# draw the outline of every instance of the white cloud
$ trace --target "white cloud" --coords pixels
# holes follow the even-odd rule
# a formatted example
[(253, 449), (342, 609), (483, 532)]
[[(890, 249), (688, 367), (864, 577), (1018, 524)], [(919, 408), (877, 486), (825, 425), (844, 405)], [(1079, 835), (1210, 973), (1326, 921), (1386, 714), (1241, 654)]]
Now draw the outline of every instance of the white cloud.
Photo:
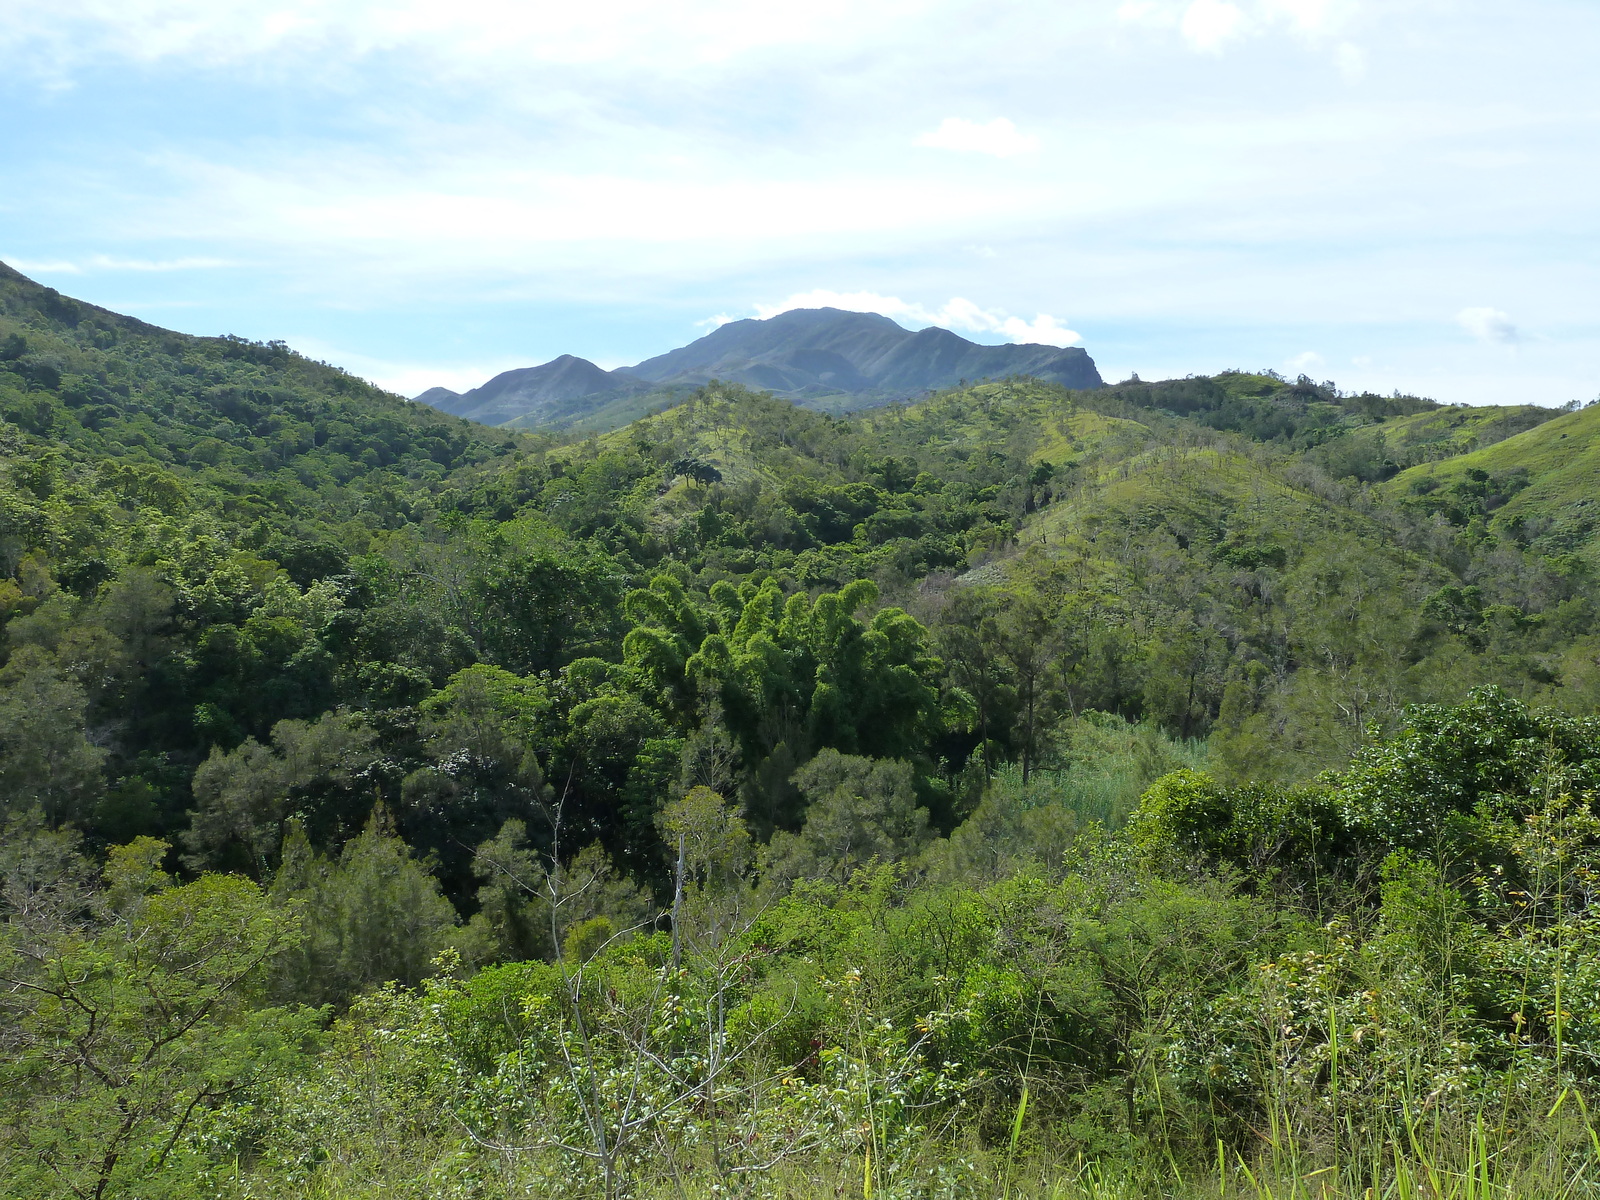
[(438, 385), (461, 394), (474, 389), (500, 373), (529, 365), (525, 359), (508, 359), (476, 364), (430, 364), (376, 357), (346, 350), (312, 336), (289, 336), (286, 340), (292, 349), (310, 358), (335, 364), (387, 390), (410, 398)]
[(1455, 319), (1458, 324), (1475, 338), (1486, 343), (1501, 344), (1514, 344), (1520, 339), (1519, 331), (1508, 314), (1491, 307), (1469, 307), (1457, 312)]
[(1242, 10), (1226, 0), (1194, 0), (1184, 12), (1180, 24), (1182, 35), (1197, 50), (1214, 52), (1220, 49), (1222, 44), (1241, 31), (1244, 15)]
[(775, 177), (751, 163), (714, 173), (558, 173), (528, 169), (497, 156), (443, 157), (421, 178), (404, 166), (349, 154), (341, 162), (312, 158), (230, 168), (185, 163), (187, 194), (169, 210), (159, 206), (138, 215), (151, 238), (186, 220), (191, 232), (230, 245), (272, 243), (403, 254), (410, 262), (433, 254), (457, 263), (525, 270), (548, 266), (555, 248), (650, 243), (661, 247), (707, 244), (723, 247), (810, 236), (831, 238), (954, 230), (977, 218), (1000, 219), (1042, 202), (1042, 188), (1007, 186), (979, 177), (950, 181), (931, 189), (915, 177), (862, 173), (798, 180)]
[[(1121, 23), (1168, 31), (1176, 29), (1194, 51), (1217, 53), (1224, 44), (1247, 35), (1259, 35), (1281, 29), (1313, 43), (1324, 43), (1348, 23), (1354, 7), (1352, 0), (1204, 0), (1126, 0), (1115, 12)], [(1364, 69), (1364, 55), (1358, 46), (1344, 41), (1333, 49), (1334, 64), (1347, 79), (1358, 78)]]
[(1325, 361), (1323, 357), (1314, 351), (1308, 350), (1287, 360), (1286, 364), (1289, 368), (1298, 373), (1307, 374), (1319, 370), (1325, 366)]
[(1031, 323), (1018, 317), (1005, 317), (1000, 323), (996, 331), (1004, 333), (1011, 341), (1019, 343), (1034, 343), (1064, 347), (1076, 344), (1082, 340), (1080, 334), (1063, 326), (1056, 318), (1048, 314), (1037, 314)]
[(733, 322), (739, 318), (724, 314), (719, 314), (694, 322), (694, 327), (712, 330)]
[(1117, 20), (1127, 23), (1161, 26), (1170, 23), (1165, 6), (1155, 0), (1127, 0), (1117, 10)]
[(1265, 0), (1263, 8), (1269, 15), (1285, 17), (1298, 31), (1309, 33), (1321, 32), (1330, 26), (1336, 16), (1334, 0)]
[(1049, 314), (1037, 314), (1031, 322), (999, 311), (987, 310), (962, 297), (953, 297), (937, 310), (896, 297), (869, 292), (842, 293), (825, 289), (795, 294), (776, 304), (758, 304), (754, 307), (761, 318), (765, 319), (793, 309), (830, 307), (854, 311), (876, 312), (914, 327), (936, 326), (965, 332), (999, 334), (1014, 342), (1047, 344), (1062, 347), (1075, 344), (1082, 340), (1080, 335)]
[(913, 142), (917, 146), (1006, 157), (1033, 152), (1039, 148), (1039, 138), (1019, 132), (1011, 120), (999, 117), (985, 124), (949, 116), (936, 129), (919, 135)]
[(239, 265), (226, 259), (203, 257), (189, 257), (167, 260), (125, 259), (102, 255), (95, 255), (88, 260), (89, 268), (97, 270), (142, 272), (163, 272), (187, 270), (228, 268)]

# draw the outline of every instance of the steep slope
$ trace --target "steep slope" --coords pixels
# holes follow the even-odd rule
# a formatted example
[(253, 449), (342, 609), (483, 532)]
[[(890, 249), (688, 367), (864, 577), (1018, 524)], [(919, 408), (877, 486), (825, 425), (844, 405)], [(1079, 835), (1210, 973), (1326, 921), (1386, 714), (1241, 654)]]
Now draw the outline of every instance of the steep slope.
[(305, 359), (282, 344), (185, 336), (66, 297), (0, 264), (0, 417), (8, 440), (0, 489), (0, 572), (13, 569), (29, 543), (20, 530), (46, 527), (77, 503), (77, 532), (52, 552), (60, 576), (90, 582), (117, 570), (131, 551), (118, 542), (127, 523), (146, 510), (178, 520), (203, 512), (258, 523), (257, 546), (278, 537), (284, 545), (329, 539), (328, 528), (344, 521), (347, 551), (362, 552), (373, 530), (421, 512), (448, 472), (510, 451), (515, 438), (386, 393), (337, 369)]
[(1423, 462), (1450, 458), (1501, 442), (1559, 417), (1559, 410), (1529, 405), (1497, 406), (1475, 406), (1453, 405), (1387, 419), (1377, 429), (1393, 459), (1407, 467)]
[(1102, 381), (1088, 354), (1079, 347), (1061, 348), (1036, 344), (978, 345), (936, 326), (920, 330), (902, 342), (872, 368), (873, 387), (883, 393), (912, 393), (951, 386), (959, 381), (979, 381), (1011, 375), (1024, 375), (1078, 389), (1101, 387)]
[[(1512, 408), (1461, 422), (1481, 431), (1538, 420), (1538, 427), (1433, 468), (1472, 483), (1483, 462), (1528, 466), (1539, 487), (1527, 489), (1542, 515), (1558, 504), (1567, 521), (1541, 540), (1511, 537), (1517, 512), (1507, 516), (1505, 536), (1483, 536), (1463, 520), (1441, 529), (1430, 511), (1399, 498), (1410, 490), (1331, 479), (1319, 464), (1340, 444), (1372, 438), (1395, 418), (1372, 420), (1387, 407), (1416, 407), (1415, 419), (1441, 409), (1413, 398), (1330, 397), (1309, 402), (1281, 380), (1260, 377), (1275, 388), (1248, 411), (1222, 405), (1182, 418), (1154, 402), (1215, 385), (1217, 392), (1254, 386), (1236, 378), (1067, 393), (1016, 380), (984, 384), (906, 408), (862, 414), (877, 444), (912, 459), (905, 472), (943, 460), (1010, 461), (1010, 482), (997, 494), (1013, 515), (1015, 531), (986, 542), (969, 530), (963, 583), (1005, 596), (1045, 594), (1065, 625), (1050, 632), (1072, 706), (1129, 712), (1134, 691), (1141, 712), (1180, 732), (1210, 730), (1220, 771), (1241, 778), (1339, 763), (1408, 702), (1443, 702), (1483, 682), (1587, 712), (1600, 697), (1600, 653), (1593, 586), (1564, 560), (1556, 533), (1576, 534), (1593, 513), (1594, 461), (1586, 447), (1538, 470), (1538, 461), (1596, 428), (1580, 418)], [(1242, 424), (1247, 432), (1203, 431), (1195, 416)], [(1340, 411), (1337, 425), (1324, 425), (1323, 403)], [(967, 614), (958, 589), (947, 593), (956, 613)], [(1424, 444), (1448, 452), (1430, 431)]]
[[(631, 373), (656, 382), (675, 380), (703, 382), (716, 377), (776, 391), (796, 391), (818, 387), (835, 393), (860, 391), (869, 386), (870, 366), (884, 357), (907, 336), (907, 332), (890, 319), (877, 314), (844, 312), (836, 309), (794, 310), (765, 320), (749, 319), (727, 323), (688, 345), (637, 364)], [(737, 376), (750, 371), (772, 382), (764, 383)]]

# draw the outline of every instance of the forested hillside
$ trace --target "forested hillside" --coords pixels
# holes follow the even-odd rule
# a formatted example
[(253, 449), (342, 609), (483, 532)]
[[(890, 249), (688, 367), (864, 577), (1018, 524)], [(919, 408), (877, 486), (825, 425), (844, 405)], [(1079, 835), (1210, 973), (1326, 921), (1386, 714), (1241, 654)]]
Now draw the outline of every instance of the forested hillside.
[(838, 419), (727, 383), (610, 433), (562, 439), (480, 427), (390, 395), (279, 345), (180, 336), (67, 299), (0, 267), (0, 999), (0, 1183), (14, 1196), (979, 1195), (1582, 1195), (1594, 1190), (1600, 941), (1589, 904), (1600, 863), (1600, 643), (1592, 489), (1600, 410), (1465, 409), (1247, 372), (1083, 390), (1012, 378)]

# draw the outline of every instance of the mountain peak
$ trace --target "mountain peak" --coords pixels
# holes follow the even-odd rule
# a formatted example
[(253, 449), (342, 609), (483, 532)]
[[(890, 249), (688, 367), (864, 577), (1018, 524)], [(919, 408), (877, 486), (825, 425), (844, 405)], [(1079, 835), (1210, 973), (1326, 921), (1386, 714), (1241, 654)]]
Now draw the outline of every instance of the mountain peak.
[(823, 401), (832, 409), (858, 409), (966, 382), (1024, 374), (1078, 389), (1103, 386), (1098, 372), (1085, 350), (1034, 344), (980, 345), (938, 326), (912, 332), (882, 314), (827, 308), (792, 309), (768, 318), (751, 318), (725, 323), (690, 344), (619, 371), (606, 372), (586, 360), (566, 354), (540, 366), (507, 372), (440, 408), (492, 425), (514, 420), (525, 426), (545, 423), (548, 414), (602, 405), (619, 396), (652, 389), (698, 386), (716, 379), (742, 383), (802, 403)]

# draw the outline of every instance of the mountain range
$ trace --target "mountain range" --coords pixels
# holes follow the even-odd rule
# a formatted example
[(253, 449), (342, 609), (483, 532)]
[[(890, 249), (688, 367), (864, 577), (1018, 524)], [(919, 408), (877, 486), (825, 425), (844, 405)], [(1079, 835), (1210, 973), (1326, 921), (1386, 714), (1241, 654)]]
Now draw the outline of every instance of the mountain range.
[(913, 332), (878, 314), (822, 308), (792, 310), (767, 319), (747, 319), (728, 323), (688, 345), (625, 368), (607, 371), (585, 359), (566, 354), (543, 365), (506, 371), (465, 394), (436, 386), (414, 398), (421, 403), (485, 424), (530, 428), (569, 425), (621, 400), (658, 397), (665, 401), (715, 378), (748, 385), (815, 409), (850, 411), (961, 384), (1013, 376), (1028, 376), (1078, 389), (1102, 387), (1103, 381), (1085, 350), (1037, 344), (980, 345), (936, 326)]

